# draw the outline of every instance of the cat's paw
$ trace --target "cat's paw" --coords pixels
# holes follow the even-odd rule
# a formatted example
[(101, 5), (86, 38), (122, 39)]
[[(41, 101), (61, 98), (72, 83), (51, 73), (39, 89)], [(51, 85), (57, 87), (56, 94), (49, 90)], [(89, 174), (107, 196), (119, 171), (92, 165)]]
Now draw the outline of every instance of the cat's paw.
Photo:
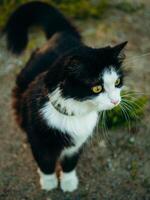
[(55, 174), (49, 175), (47, 175), (38, 170), (38, 172), (40, 175), (40, 181), (41, 189), (48, 191), (52, 190), (58, 187), (58, 182), (57, 178)]
[(69, 173), (63, 173), (63, 174), (60, 181), (60, 186), (64, 193), (65, 192), (72, 192), (78, 188), (78, 182), (79, 184), (78, 178), (76, 174), (76, 171), (73, 171)]
[(49, 176), (42, 178), (44, 177), (40, 178), (40, 181), (41, 189), (49, 191), (54, 189), (57, 188), (58, 184), (58, 181), (56, 177), (51, 177), (54, 175), (47, 175)]

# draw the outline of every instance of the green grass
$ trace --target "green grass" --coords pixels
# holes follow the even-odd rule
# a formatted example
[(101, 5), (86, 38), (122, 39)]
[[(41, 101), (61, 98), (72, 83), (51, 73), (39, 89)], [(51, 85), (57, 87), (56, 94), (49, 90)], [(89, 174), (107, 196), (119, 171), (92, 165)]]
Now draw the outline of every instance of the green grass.
[(134, 4), (134, 2), (122, 1), (124, 2), (119, 2), (116, 6), (116, 8), (127, 13), (132, 13), (137, 11), (143, 8), (144, 8), (144, 4), (140, 3), (141, 4)]

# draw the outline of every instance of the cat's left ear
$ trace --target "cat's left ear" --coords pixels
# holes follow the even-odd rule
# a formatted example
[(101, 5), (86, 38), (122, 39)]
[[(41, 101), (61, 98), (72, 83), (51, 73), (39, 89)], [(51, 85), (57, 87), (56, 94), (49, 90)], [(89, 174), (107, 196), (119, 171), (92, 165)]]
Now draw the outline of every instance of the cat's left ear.
[(114, 57), (117, 57), (121, 63), (125, 58), (124, 49), (128, 42), (129, 41), (125, 41), (125, 42), (119, 44), (113, 47), (112, 48)]

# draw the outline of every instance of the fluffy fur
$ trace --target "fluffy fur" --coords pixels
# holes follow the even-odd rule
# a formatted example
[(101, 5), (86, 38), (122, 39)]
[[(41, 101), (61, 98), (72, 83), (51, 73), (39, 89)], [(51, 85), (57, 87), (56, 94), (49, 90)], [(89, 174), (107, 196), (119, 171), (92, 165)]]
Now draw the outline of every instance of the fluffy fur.
[(66, 192), (71, 192), (77, 189), (78, 185), (78, 178), (76, 174), (76, 171), (74, 170), (68, 173), (63, 173), (63, 174), (61, 178), (61, 182), (60, 186), (63, 191)]
[(47, 175), (40, 171), (40, 169), (38, 169), (38, 171), (40, 178), (40, 184), (42, 189), (45, 190), (50, 190), (54, 189), (58, 187), (58, 181), (57, 177), (55, 173), (48, 175)]
[[(60, 184), (61, 188), (64, 192), (68, 191), (70, 192), (78, 188), (78, 179), (75, 170), (83, 146), (92, 134), (97, 122), (99, 112), (113, 108), (120, 103), (121, 99), (120, 94), (123, 84), (123, 72), (121, 66), (123, 60), (122, 51), (127, 42), (122, 43), (113, 47), (94, 48), (88, 47), (82, 42), (80, 34), (77, 31), (60, 12), (51, 6), (45, 3), (35, 1), (23, 5), (16, 10), (10, 17), (4, 30), (7, 40), (8, 48), (14, 53), (19, 54), (23, 51), (27, 44), (28, 39), (28, 30), (30, 26), (37, 25), (42, 27), (48, 39), (47, 43), (42, 47), (34, 51), (25, 67), (21, 71), (17, 77), (16, 86), (13, 92), (14, 102), (13, 104), (19, 124), (26, 133), (34, 157), (39, 167), (41, 189), (50, 190), (57, 187), (58, 183), (55, 172), (57, 163), (60, 163), (63, 174), (60, 178)], [(92, 87), (97, 85), (101, 85), (102, 91), (97, 93), (93, 92)], [(119, 84), (115, 84), (119, 77)]]

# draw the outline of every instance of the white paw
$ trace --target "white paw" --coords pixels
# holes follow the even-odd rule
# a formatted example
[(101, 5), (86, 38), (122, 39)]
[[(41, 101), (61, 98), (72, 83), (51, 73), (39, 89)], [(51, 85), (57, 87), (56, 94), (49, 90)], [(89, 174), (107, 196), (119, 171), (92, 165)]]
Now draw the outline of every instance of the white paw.
[(76, 171), (73, 171), (69, 173), (63, 173), (63, 174), (60, 181), (60, 185), (61, 189), (65, 192), (72, 192), (78, 188), (78, 182), (79, 184), (78, 178), (76, 174)]
[(58, 182), (57, 178), (55, 174), (49, 175), (44, 174), (44, 173), (39, 170), (38, 171), (38, 172), (40, 176), (40, 184), (42, 189), (45, 190), (49, 191), (58, 187)]

